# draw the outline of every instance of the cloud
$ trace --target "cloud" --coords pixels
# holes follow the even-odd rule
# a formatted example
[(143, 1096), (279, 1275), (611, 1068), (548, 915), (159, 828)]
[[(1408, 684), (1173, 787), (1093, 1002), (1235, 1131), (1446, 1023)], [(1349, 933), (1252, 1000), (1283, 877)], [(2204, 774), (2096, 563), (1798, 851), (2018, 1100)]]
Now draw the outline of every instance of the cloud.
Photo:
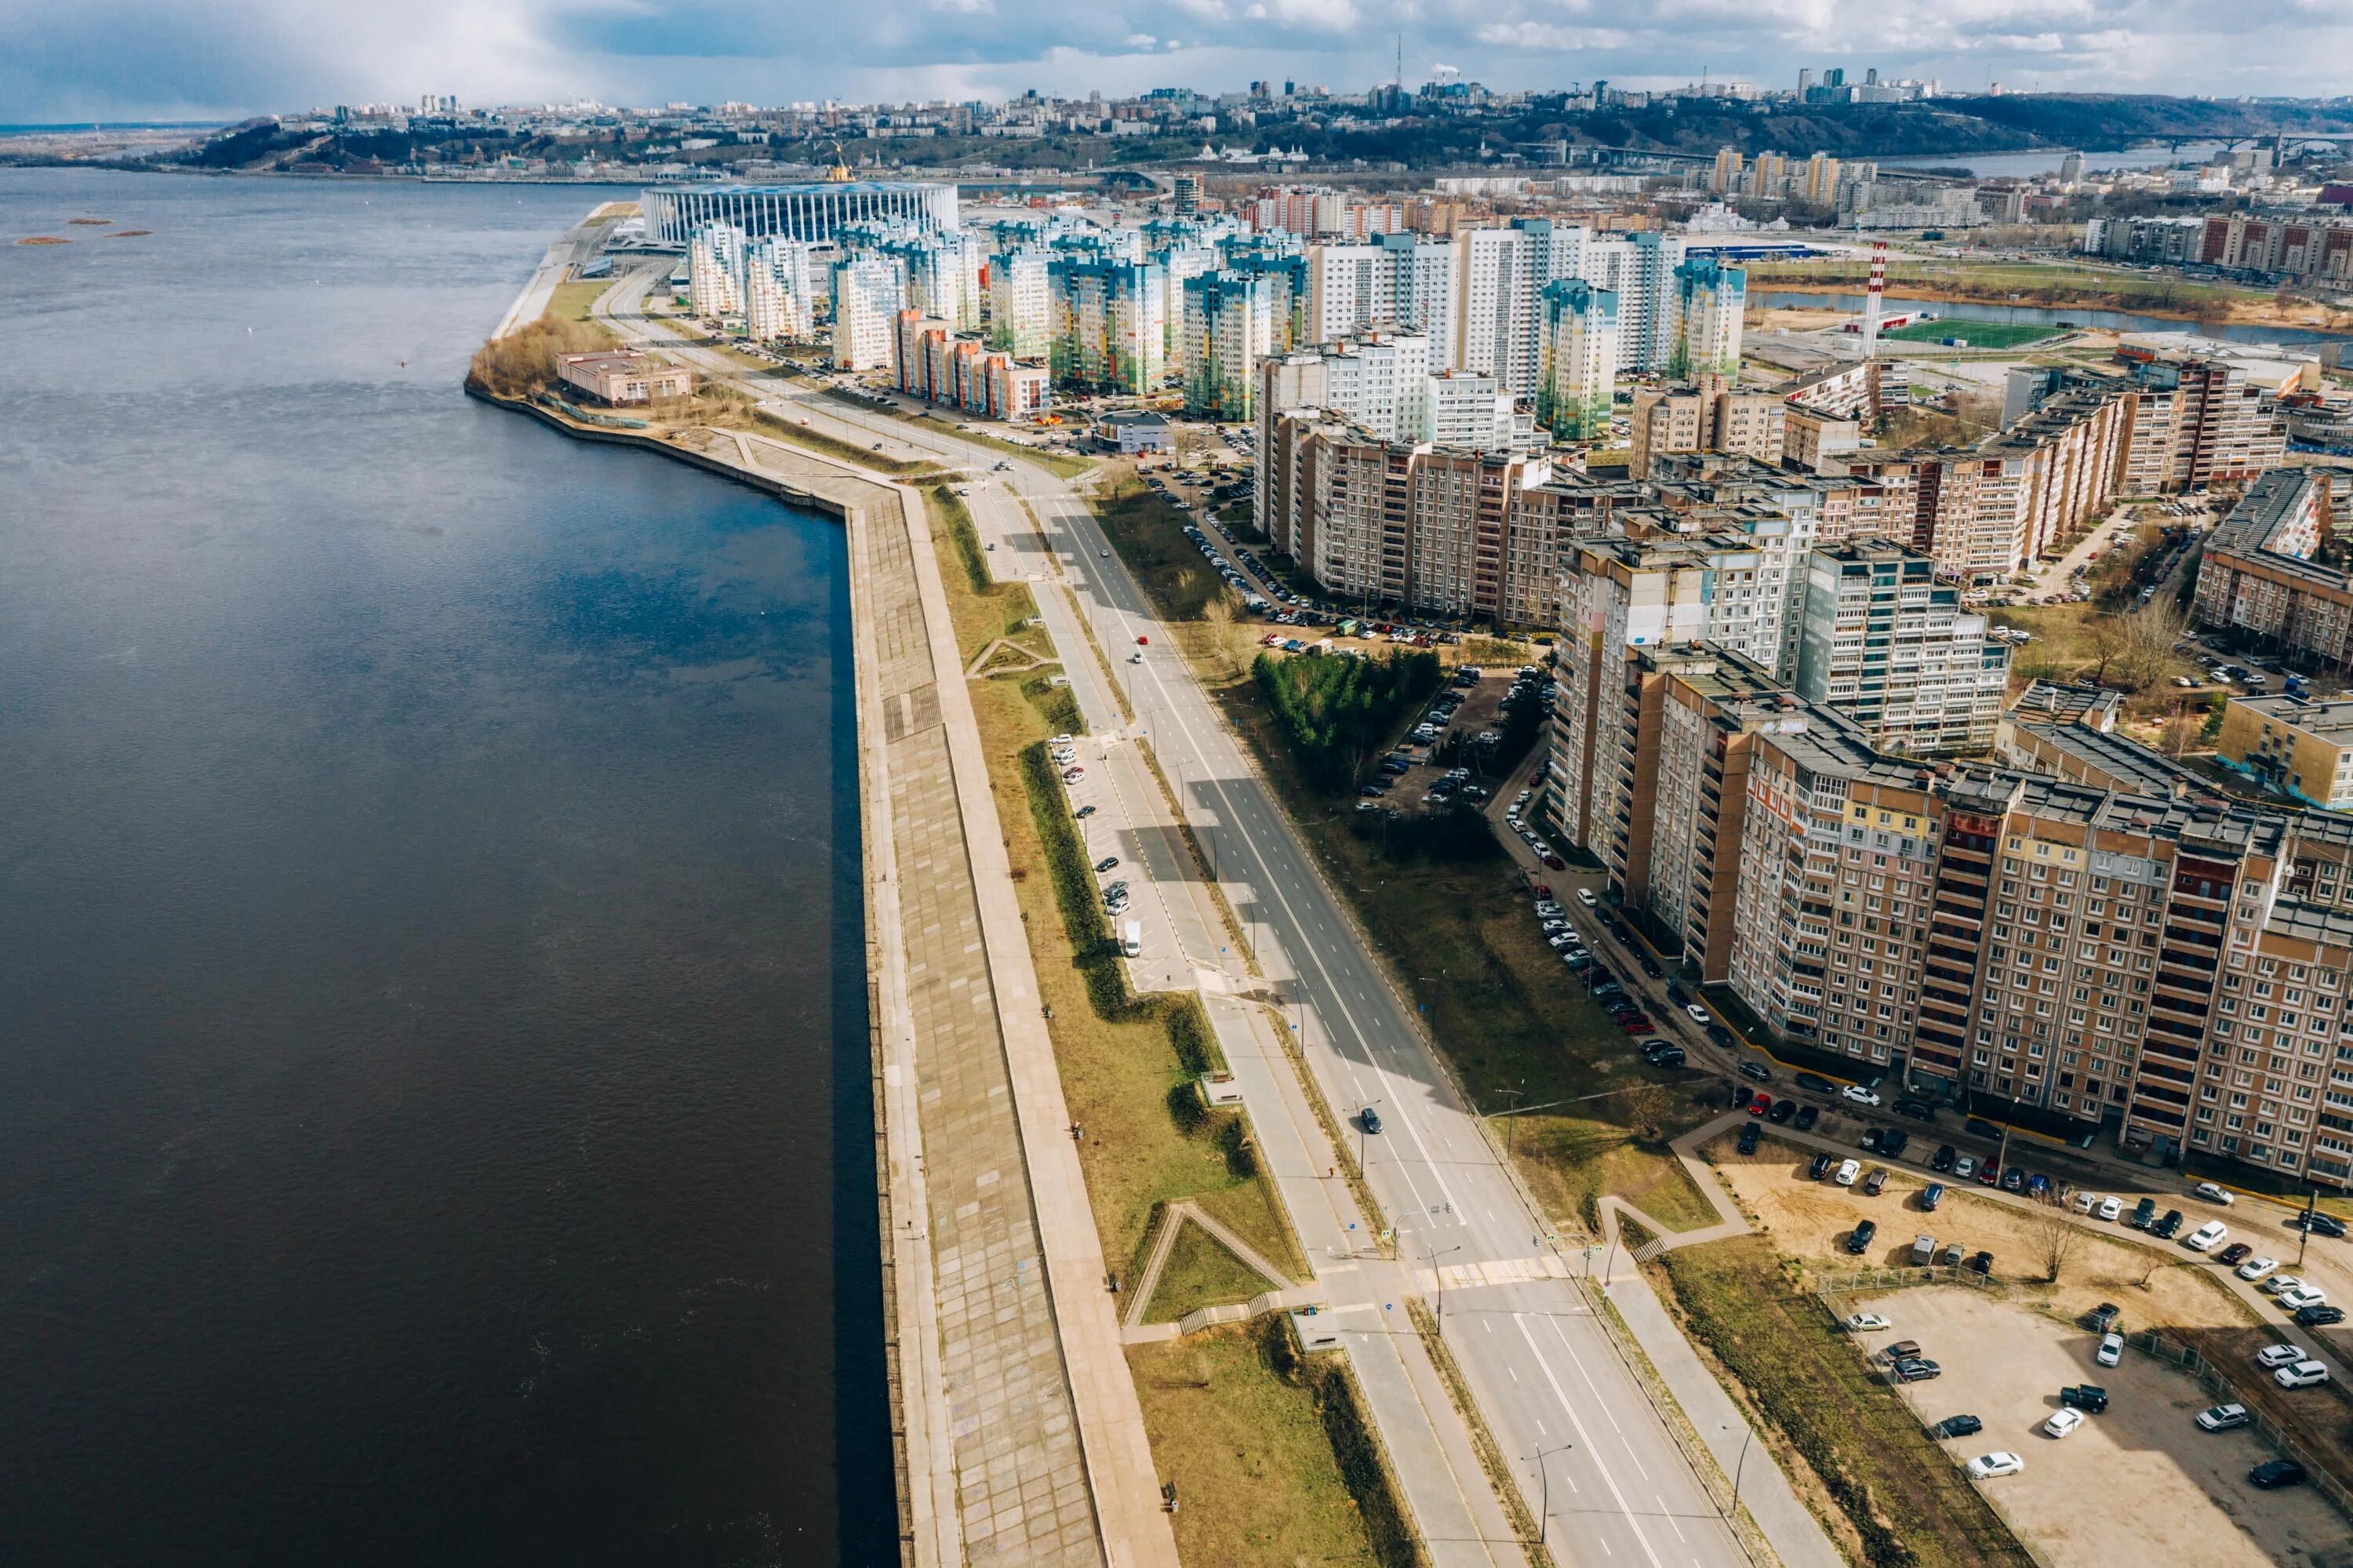
[[(1792, 84), (1800, 67), (1843, 66), (1980, 87), (1988, 76), (2046, 89), (2329, 94), (2353, 90), (2353, 5), (2347, 0), (1162, 0), (1153, 5), (1047, 0), (870, 0), (853, 8), (760, 0), (0, 0), (0, 123), (87, 119), (227, 118), (337, 102), (408, 101), (429, 90), (479, 103), (598, 98), (610, 102), (1004, 94), (1028, 89), (1080, 95), (1185, 84), (1215, 91), (1285, 75), (1347, 90), (1388, 79), (1398, 32), (1419, 58), (1444, 58), (1493, 88), (1560, 87), (1569, 79), (1678, 83), (1701, 74)], [(1170, 16), (1195, 18), (1182, 45), (1165, 37)]]

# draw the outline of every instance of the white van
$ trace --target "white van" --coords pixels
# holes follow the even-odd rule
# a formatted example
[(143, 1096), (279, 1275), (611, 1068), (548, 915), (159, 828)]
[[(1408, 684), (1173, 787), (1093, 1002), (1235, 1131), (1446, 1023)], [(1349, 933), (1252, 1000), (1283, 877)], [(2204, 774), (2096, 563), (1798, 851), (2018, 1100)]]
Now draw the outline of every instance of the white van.
[(1124, 924), (1122, 946), (1124, 956), (1131, 958), (1139, 957), (1141, 952), (1141, 927), (1138, 921), (1129, 921)]

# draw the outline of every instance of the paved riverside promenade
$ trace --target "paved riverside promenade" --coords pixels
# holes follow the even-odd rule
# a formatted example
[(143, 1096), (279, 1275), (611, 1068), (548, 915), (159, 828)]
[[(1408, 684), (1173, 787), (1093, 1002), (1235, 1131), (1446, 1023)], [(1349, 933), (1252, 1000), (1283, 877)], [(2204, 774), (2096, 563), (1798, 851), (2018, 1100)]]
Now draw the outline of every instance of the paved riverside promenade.
[(588, 439), (653, 448), (841, 516), (847, 527), (859, 736), (870, 994), (875, 1044), (879, 1160), (884, 1173), (883, 1239), (903, 1561), (916, 1568), (997, 1563), (1176, 1568), (1176, 1552), (1084, 1187), (924, 510), (919, 493), (755, 433), (698, 428), (669, 439), (581, 429), (538, 409), (528, 412)]

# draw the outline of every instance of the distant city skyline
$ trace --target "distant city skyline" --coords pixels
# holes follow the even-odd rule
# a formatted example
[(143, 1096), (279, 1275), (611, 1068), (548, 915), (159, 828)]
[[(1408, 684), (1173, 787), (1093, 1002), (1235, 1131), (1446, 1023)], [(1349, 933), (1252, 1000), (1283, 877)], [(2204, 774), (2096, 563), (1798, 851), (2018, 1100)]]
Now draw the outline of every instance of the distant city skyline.
[(368, 5), (216, 0), (0, 0), (0, 123), (229, 118), (337, 101), (412, 101), (429, 90), (477, 104), (599, 100), (609, 103), (999, 99), (1023, 92), (1123, 95), (1168, 84), (1223, 92), (1271, 77), (1357, 92), (1397, 73), (1399, 35), (1408, 82), (1454, 73), (1500, 90), (1562, 87), (1603, 77), (1626, 87), (1664, 87), (1708, 77), (1790, 87), (1803, 68), (1940, 79), (1947, 93), (2048, 90), (2321, 97), (2353, 91), (2353, 18), (2337, 0), (2261, 0), (2229, 9), (2194, 0), (1656, 0), (1638, 6), (1626, 0), (1188, 0), (1079, 6), (1050, 0), (883, 0), (852, 8), (757, 5), (744, 0), (392, 0)]

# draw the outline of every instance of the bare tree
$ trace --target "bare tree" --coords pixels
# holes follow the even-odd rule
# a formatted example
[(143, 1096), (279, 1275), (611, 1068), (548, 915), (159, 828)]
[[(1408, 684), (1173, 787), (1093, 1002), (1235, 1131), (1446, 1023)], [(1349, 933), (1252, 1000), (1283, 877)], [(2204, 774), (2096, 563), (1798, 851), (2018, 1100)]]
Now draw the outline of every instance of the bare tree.
[(2168, 599), (2158, 599), (2121, 620), (2125, 645), (2122, 662), (2127, 679), (2138, 689), (2158, 682), (2173, 655), (2173, 648), (2185, 630), (2186, 619), (2179, 604)]
[(2057, 1283), (2063, 1268), (2073, 1257), (2081, 1245), (2083, 1234), (2063, 1210), (2052, 1209), (2034, 1216), (2030, 1228), (2036, 1253), (2045, 1270), (2044, 1277), (2047, 1282)]
[(2178, 705), (2163, 722), (2159, 736), (2159, 747), (2165, 754), (2178, 758), (2186, 754), (2197, 741), (2203, 726), (2202, 715), (2191, 714)]

